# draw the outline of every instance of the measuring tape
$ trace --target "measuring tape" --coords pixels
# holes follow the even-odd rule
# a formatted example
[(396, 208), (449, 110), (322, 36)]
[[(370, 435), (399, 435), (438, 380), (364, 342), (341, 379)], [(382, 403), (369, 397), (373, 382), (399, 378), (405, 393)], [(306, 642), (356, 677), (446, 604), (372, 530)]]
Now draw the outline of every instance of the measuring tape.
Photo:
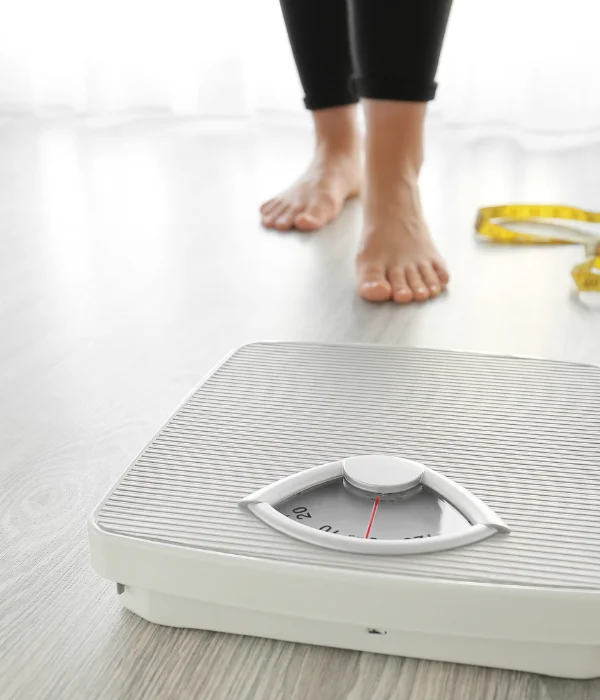
[(584, 230), (564, 226), (562, 231), (552, 235), (518, 232), (505, 227), (500, 222), (509, 223), (536, 222), (556, 225), (556, 220), (600, 224), (600, 213), (591, 212), (573, 207), (556, 205), (502, 205), (504, 206), (486, 207), (479, 210), (475, 226), (477, 233), (495, 241), (512, 244), (584, 244), (588, 261), (573, 268), (571, 273), (579, 292), (600, 292), (600, 232), (597, 236)]

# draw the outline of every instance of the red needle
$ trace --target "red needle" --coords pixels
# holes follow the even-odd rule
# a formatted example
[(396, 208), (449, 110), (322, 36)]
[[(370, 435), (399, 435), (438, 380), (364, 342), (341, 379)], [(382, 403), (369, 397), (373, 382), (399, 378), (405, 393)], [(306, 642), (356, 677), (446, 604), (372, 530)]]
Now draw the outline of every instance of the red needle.
[(365, 535), (365, 539), (369, 538), (374, 521), (379, 504), (380, 500), (380, 496), (377, 496), (375, 500), (370, 519), (367, 530)]

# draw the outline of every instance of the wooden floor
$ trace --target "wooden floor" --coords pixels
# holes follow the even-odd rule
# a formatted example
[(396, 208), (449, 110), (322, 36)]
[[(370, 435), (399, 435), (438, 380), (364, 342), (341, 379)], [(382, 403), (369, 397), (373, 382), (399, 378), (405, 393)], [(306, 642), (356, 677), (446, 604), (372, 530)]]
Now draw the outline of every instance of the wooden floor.
[(512, 142), (499, 139), (467, 142), (460, 133), (432, 129), (422, 187), (430, 224), (454, 274), (450, 293), (430, 304), (405, 308), (366, 305), (354, 296), (353, 253), (360, 225), (360, 207), (353, 202), (335, 225), (317, 235), (269, 233), (258, 227), (257, 205), (292, 178), (308, 158), (309, 140), (305, 132), (288, 127), (212, 128), (158, 121), (126, 124), (10, 121), (0, 124), (0, 692), (1, 700), (73, 699), (142, 700), (177, 698), (268, 700), (589, 700), (600, 697), (600, 681), (574, 682), (500, 671), (377, 656), (208, 633), (157, 628), (120, 609), (114, 585), (99, 579), (89, 565), (86, 520), (91, 509), (191, 388), (229, 349), (256, 339), (383, 343), (530, 355), (600, 364), (600, 314), (573, 296), (569, 271), (582, 257), (581, 248), (493, 248), (475, 242), (472, 227), (477, 206), (516, 200), (539, 200), (600, 208), (600, 147), (545, 154), (528, 153)]

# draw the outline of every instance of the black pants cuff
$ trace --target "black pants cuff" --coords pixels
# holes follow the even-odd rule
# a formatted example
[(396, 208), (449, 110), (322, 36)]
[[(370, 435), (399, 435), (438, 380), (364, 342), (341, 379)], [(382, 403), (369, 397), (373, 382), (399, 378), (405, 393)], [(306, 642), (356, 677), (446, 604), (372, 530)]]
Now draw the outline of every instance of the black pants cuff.
[(362, 98), (396, 101), (419, 102), (425, 102), (432, 101), (435, 97), (438, 83), (432, 82), (427, 84), (412, 82), (402, 82), (395, 78), (378, 76), (380, 77), (352, 77), (346, 88), (340, 86), (339, 80), (335, 85), (324, 85), (305, 97), (304, 102), (307, 109), (312, 111), (355, 104)]
[(419, 82), (404, 82), (392, 77), (383, 76), (355, 77), (352, 80), (355, 92), (362, 98), (396, 101), (427, 102), (434, 99), (438, 84), (434, 82), (427, 83)]
[(394, 78), (384, 77), (353, 77), (346, 88), (340, 88), (339, 82), (335, 87), (327, 85), (305, 97), (304, 102), (306, 108), (312, 111), (356, 104), (362, 98), (396, 101), (417, 102), (427, 102), (434, 99), (438, 84), (434, 82), (428, 84), (403, 82)]
[(324, 82), (315, 87), (306, 94), (304, 101), (305, 107), (312, 111), (324, 109), (351, 105), (359, 102), (359, 96), (356, 91), (353, 81), (342, 78)]

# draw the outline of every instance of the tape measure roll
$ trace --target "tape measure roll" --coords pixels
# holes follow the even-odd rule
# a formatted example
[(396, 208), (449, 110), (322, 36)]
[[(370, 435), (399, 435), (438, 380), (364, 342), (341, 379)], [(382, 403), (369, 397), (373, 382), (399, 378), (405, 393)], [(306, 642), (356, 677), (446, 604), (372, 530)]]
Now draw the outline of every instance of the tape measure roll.
[(576, 266), (572, 271), (572, 276), (580, 292), (600, 292), (600, 256), (596, 258)]
[(564, 231), (547, 235), (516, 231), (506, 227), (501, 223), (543, 223), (550, 224), (558, 220), (600, 225), (600, 213), (592, 212), (573, 207), (560, 205), (537, 205), (519, 204), (517, 205), (505, 205), (481, 208), (478, 212), (475, 228), (478, 234), (495, 241), (510, 244), (580, 244), (585, 246), (586, 254), (590, 259), (586, 262), (576, 266), (572, 271), (572, 276), (579, 291), (589, 291), (600, 292), (600, 232), (596, 235), (590, 232), (575, 228), (565, 227)]

